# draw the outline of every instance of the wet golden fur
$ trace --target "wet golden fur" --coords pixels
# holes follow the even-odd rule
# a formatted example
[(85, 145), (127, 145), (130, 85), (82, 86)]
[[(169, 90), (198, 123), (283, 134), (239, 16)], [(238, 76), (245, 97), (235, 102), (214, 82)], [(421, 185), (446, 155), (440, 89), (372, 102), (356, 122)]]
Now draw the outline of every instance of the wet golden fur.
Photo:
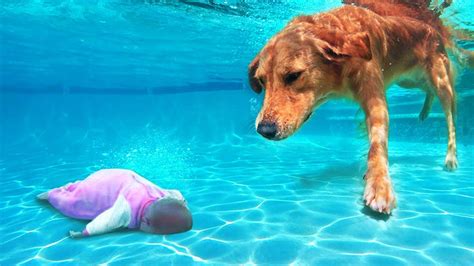
[(262, 108), (256, 120), (256, 124), (269, 123), (276, 125), (277, 130), (273, 140), (284, 139), (297, 131), (317, 107), (329, 99), (339, 97), (350, 98), (358, 102), (365, 113), (370, 145), (368, 156), (367, 172), (365, 176), (366, 186), (364, 196), (365, 203), (375, 211), (390, 213), (396, 202), (388, 171), (387, 145), (389, 120), (385, 92), (386, 88), (395, 83), (407, 88), (416, 87), (426, 91), (426, 100), (420, 115), (421, 121), (428, 116), (435, 95), (439, 98), (445, 112), (448, 129), (448, 149), (445, 165), (449, 171), (457, 167), (454, 119), (455, 107), (455, 91), (450, 59), (447, 55), (446, 48), (452, 46), (448, 31), (436, 14), (420, 1), (413, 1), (409, 4), (401, 0), (380, 1), (374, 0), (347, 1), (353, 4), (315, 15), (297, 17), (271, 39), (249, 65), (249, 81), (253, 89), (258, 93), (265, 89), (265, 96)]

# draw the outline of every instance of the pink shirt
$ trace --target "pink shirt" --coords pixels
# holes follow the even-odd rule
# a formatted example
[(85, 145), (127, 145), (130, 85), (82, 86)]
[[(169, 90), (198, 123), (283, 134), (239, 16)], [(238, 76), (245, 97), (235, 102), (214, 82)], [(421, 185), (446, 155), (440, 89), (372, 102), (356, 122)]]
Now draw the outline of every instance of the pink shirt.
[(48, 194), (48, 200), (54, 207), (64, 214), (74, 218), (92, 220), (106, 210), (112, 207), (121, 194), (128, 203), (131, 209), (131, 219), (128, 228), (134, 229), (139, 228), (141, 219), (145, 210), (148, 205), (157, 199), (167, 196), (170, 192), (157, 186), (134, 172), (129, 170), (117, 169), (105, 169), (92, 174), (85, 179), (62, 187), (51, 190)]

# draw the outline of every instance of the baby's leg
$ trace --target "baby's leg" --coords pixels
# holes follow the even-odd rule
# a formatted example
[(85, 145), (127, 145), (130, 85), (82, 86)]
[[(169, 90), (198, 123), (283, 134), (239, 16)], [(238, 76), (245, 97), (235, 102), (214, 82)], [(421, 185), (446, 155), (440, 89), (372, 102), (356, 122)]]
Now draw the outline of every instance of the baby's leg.
[[(73, 191), (74, 189), (77, 185), (79, 181), (77, 181), (73, 183), (69, 183), (62, 187), (56, 189), (63, 189), (69, 191)], [(51, 189), (50, 191), (48, 191), (41, 193), (36, 196), (38, 200), (48, 200), (49, 196), (49, 192), (52, 191)]]
[(51, 205), (65, 215), (73, 218), (82, 219), (91, 219), (95, 217), (96, 211), (101, 206), (91, 206), (91, 203), (87, 200), (88, 196), (82, 188), (81, 184), (82, 180), (74, 183), (48, 191), (48, 200)]

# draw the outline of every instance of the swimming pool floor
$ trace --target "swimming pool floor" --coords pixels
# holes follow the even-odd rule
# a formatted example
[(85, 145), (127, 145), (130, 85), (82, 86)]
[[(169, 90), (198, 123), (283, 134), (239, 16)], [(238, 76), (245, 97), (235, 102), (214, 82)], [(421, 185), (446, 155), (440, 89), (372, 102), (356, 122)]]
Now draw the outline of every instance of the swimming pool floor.
[[(474, 259), (474, 164), (473, 147), (459, 145), (460, 169), (453, 173), (443, 171), (445, 144), (391, 142), (389, 152), (392, 177), (398, 200), (398, 207), (390, 218), (374, 215), (363, 208), (362, 199), (366, 146), (365, 139), (345, 140), (322, 137), (296, 136), (284, 142), (270, 142), (257, 137), (229, 136), (226, 142), (218, 143), (182, 143), (173, 141), (132, 138), (128, 144), (108, 147), (101, 145), (80, 152), (67, 149), (29, 148), (20, 142), (5, 148), (6, 156), (0, 160), (1, 195), (0, 199), (2, 247), (1, 265), (57, 263), (90, 264), (106, 263), (116, 265), (136, 263), (160, 265), (169, 264), (224, 264), (266, 264), (329, 265), (335, 264), (370, 265), (465, 265)], [(50, 188), (83, 178), (93, 171), (112, 167), (131, 168), (164, 188), (178, 188), (186, 198), (195, 218), (192, 231), (176, 235), (162, 236), (126, 231), (86, 239), (74, 240), (67, 237), (68, 230), (80, 230), (86, 223), (65, 217), (47, 205), (35, 200), (35, 195)]]

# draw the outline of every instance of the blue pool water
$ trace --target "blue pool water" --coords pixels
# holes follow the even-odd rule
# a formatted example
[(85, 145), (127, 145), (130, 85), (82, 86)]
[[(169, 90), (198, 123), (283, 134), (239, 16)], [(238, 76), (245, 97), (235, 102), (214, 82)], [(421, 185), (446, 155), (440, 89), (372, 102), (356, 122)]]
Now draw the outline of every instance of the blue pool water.
[[(464, 70), (459, 71), (457, 85), (459, 109), (457, 121), (459, 169), (453, 173), (442, 170), (447, 141), (444, 117), (437, 101), (430, 117), (422, 123), (417, 119), (424, 97), (420, 91), (391, 88), (388, 97), (391, 120), (389, 152), (390, 171), (399, 204), (391, 217), (376, 215), (364, 208), (362, 200), (367, 141), (360, 124), (364, 118), (355, 104), (343, 100), (325, 104), (296, 135), (282, 142), (270, 142), (255, 134), (254, 120), (262, 101), (261, 95), (254, 95), (246, 83), (246, 65), (266, 40), (296, 14), (324, 11), (340, 5), (338, 1), (218, 1), (212, 8), (185, 1), (66, 1), (62, 0), (34, 1), (3, 1), (0, 5), (0, 186), (1, 248), (0, 265), (33, 264), (178, 264), (207, 264), (384, 265), (469, 265), (474, 259), (474, 169), (473, 72)], [(67, 237), (68, 230), (80, 230), (87, 223), (65, 217), (49, 206), (35, 200), (37, 193), (80, 179), (101, 168), (130, 168), (165, 188), (178, 188), (186, 198), (194, 218), (194, 228), (186, 233), (164, 236), (124, 231), (88, 239), (74, 240)], [(472, 3), (457, 1), (444, 15), (458, 27), (473, 30)], [(474, 42), (465, 40), (458, 43), (471, 50)]]

